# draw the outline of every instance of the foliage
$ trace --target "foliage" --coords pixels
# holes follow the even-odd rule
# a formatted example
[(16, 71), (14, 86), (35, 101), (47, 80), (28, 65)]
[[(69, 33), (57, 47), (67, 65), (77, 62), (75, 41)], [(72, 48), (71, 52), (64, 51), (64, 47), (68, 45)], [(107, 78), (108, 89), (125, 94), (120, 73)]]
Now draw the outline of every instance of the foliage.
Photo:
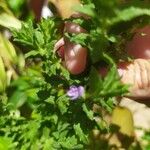
[(0, 3), (0, 25), (8, 28), (14, 27), (15, 28), (20, 28), (21, 27), (21, 23), (13, 14), (9, 9), (5, 1), (3, 0), (1, 0)]
[(142, 138), (143, 140), (144, 146), (144, 150), (149, 150), (150, 148), (150, 132), (149, 131), (145, 131), (145, 132)]
[[(0, 147), (4, 148), (7, 144), (8, 149), (23, 150), (29, 149), (34, 150), (38, 149), (48, 150), (83, 149), (88, 149), (91, 145), (91, 134), (92, 130), (97, 130), (101, 133), (105, 133), (112, 132), (105, 119), (103, 111), (108, 114), (110, 114), (115, 106), (115, 98), (118, 96), (124, 96), (128, 91), (128, 85), (122, 85), (117, 71), (116, 62), (120, 60), (113, 54), (117, 52), (118, 43), (120, 39), (118, 34), (114, 29), (118, 24), (132, 21), (138, 17), (145, 15), (150, 16), (150, 10), (145, 6), (140, 7), (136, 2), (131, 5), (122, 7), (116, 0), (100, 1), (83, 0), (83, 6), (79, 9), (74, 7), (74, 9), (90, 16), (90, 20), (82, 19), (80, 21), (89, 32), (86, 34), (71, 35), (65, 34), (69, 39), (84, 46), (86, 45), (89, 51), (89, 66), (88, 71), (78, 76), (70, 75), (68, 71), (62, 66), (60, 58), (58, 58), (54, 50), (54, 46), (56, 42), (61, 36), (59, 29), (64, 21), (56, 17), (40, 20), (42, 21), (36, 25), (33, 21), (23, 22), (21, 29), (11, 29), (14, 42), (25, 51), (26, 66), (22, 70), (18, 76), (17, 79), (13, 80), (7, 89), (0, 89), (2, 94), (1, 93), (0, 136)], [(85, 89), (85, 95), (76, 100), (72, 100), (66, 95), (68, 88), (73, 85), (82, 85)], [(96, 69), (96, 63), (106, 63), (109, 69), (107, 75), (103, 78)], [(2, 73), (0, 77), (0, 84), (5, 81), (4, 57), (0, 58), (0, 70)], [(112, 147), (108, 142), (100, 146)], [(98, 111), (94, 110), (93, 105), (98, 105)], [(94, 145), (94, 149), (98, 148), (98, 145)], [(7, 40), (7, 49), (10, 44)], [(120, 33), (123, 32), (120, 26)], [(14, 52), (13, 54), (18, 57)], [(73, 21), (77, 21), (75, 18)]]

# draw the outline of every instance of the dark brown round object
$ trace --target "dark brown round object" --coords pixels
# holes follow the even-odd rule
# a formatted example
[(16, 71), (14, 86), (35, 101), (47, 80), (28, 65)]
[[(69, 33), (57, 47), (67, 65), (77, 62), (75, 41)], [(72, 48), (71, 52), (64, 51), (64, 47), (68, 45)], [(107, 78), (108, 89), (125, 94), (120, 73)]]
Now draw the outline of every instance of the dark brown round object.
[(80, 33), (87, 33), (87, 31), (77, 24), (70, 21), (67, 21), (65, 24), (64, 32), (71, 33), (79, 34)]
[(64, 54), (65, 58), (65, 65), (67, 69), (68, 69), (70, 73), (76, 75), (81, 73), (85, 70), (86, 66), (87, 58), (87, 48), (82, 47), (80, 44), (76, 44), (71, 42), (67, 40), (65, 40), (65, 50)]

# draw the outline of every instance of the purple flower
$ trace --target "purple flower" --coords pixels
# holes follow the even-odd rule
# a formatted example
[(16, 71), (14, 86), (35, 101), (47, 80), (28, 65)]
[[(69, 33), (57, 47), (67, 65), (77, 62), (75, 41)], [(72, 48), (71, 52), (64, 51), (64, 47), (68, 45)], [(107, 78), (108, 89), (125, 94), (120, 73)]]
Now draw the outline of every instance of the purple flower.
[(84, 87), (82, 86), (77, 86), (79, 87), (72, 85), (74, 86), (70, 86), (69, 90), (67, 92), (68, 97), (69, 96), (71, 100), (75, 100), (78, 99), (78, 98), (83, 96), (84, 94)]

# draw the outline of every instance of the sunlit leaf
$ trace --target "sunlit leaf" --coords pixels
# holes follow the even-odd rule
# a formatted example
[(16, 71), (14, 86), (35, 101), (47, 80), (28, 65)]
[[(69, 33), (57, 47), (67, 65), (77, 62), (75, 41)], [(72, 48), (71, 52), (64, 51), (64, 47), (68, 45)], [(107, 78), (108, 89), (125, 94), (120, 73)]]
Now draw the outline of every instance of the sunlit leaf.
[(113, 124), (118, 126), (120, 128), (119, 131), (123, 134), (127, 135), (128, 136), (134, 136), (134, 127), (133, 118), (132, 114), (130, 110), (124, 107), (117, 107), (113, 110), (112, 117), (112, 122)]
[(0, 25), (4, 27), (9, 28), (9, 29), (12, 28), (20, 29), (21, 27), (21, 21), (20, 21), (13, 16), (10, 15), (6, 13), (0, 13)]

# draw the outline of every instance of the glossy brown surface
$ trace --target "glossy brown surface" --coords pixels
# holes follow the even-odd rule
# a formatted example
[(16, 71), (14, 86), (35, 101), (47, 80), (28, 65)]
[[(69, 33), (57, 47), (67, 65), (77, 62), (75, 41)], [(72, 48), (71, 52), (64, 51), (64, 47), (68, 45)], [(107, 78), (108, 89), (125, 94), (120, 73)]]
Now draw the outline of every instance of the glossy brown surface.
[(150, 59), (150, 25), (148, 25), (140, 29), (138, 29), (135, 33), (135, 34), (131, 40), (127, 43), (126, 49), (129, 55), (133, 56), (135, 58), (139, 58)]
[(80, 33), (86, 33), (87, 31), (77, 24), (70, 21), (67, 21), (65, 24), (64, 32), (71, 33), (79, 34)]
[(66, 67), (69, 71), (70, 73), (75, 75), (78, 74), (82, 73), (85, 70), (86, 66), (87, 53), (87, 49), (83, 47), (79, 44), (76, 44), (71, 42), (67, 40), (66, 39), (65, 50), (65, 63)]
[(41, 17), (41, 13), (43, 5), (46, 0), (30, 0), (30, 6), (32, 11), (33, 9), (33, 12), (37, 21), (39, 21)]

